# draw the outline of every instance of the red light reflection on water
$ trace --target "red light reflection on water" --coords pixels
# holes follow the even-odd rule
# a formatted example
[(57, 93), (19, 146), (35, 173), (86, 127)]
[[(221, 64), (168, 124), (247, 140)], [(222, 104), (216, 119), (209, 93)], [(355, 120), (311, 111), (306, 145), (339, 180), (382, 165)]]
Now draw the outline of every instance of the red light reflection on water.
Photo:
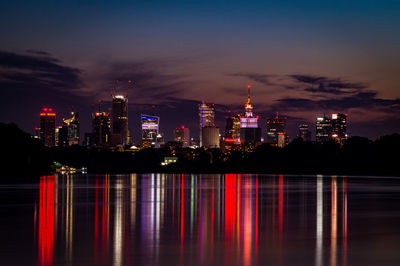
[(54, 209), (54, 193), (55, 189), (54, 180), (54, 176), (44, 176), (40, 178), (40, 186), (39, 214), (38, 253), (39, 265), (52, 265), (53, 263), (54, 235), (55, 224)]
[(226, 174), (225, 177), (225, 239), (227, 243), (231, 242), (233, 238), (234, 229), (235, 229), (236, 214), (237, 192), (236, 175), (234, 174)]
[(183, 248), (183, 241), (184, 223), (184, 177), (182, 173), (181, 178), (181, 225), (180, 229), (181, 247), (181, 251)]

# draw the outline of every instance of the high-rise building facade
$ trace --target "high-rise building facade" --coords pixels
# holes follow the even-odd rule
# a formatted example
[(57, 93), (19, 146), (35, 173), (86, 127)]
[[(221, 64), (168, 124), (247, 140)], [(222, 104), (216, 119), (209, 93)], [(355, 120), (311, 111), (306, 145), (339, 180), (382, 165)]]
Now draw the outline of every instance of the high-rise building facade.
[(275, 118), (271, 118), (267, 119), (266, 123), (267, 129), (267, 133), (266, 142), (274, 146), (282, 147), (286, 145), (287, 143), (286, 121), (287, 121), (286, 117), (281, 118), (277, 115)]
[(347, 138), (347, 114), (341, 113), (333, 113), (331, 118), (332, 128), (332, 138), (337, 142), (341, 144), (345, 144), (344, 143)]
[(244, 115), (240, 117), (240, 141), (243, 143), (257, 143), (261, 141), (261, 129), (259, 126), (258, 121), (259, 117), (258, 116), (254, 116), (253, 111), (253, 107), (251, 101), (250, 94), (250, 90), (251, 86), (249, 84), (248, 89), (248, 98), (246, 103), (245, 104), (245, 111)]
[(110, 114), (105, 112), (95, 112), (97, 113), (93, 114), (92, 121), (92, 139), (91, 143), (94, 145), (99, 146), (105, 146), (109, 145), (111, 136), (111, 127)]
[(177, 142), (182, 143), (182, 147), (188, 147), (190, 143), (190, 132), (189, 128), (185, 127), (186, 126), (182, 126), (177, 128), (174, 130), (174, 141)]
[(69, 146), (74, 145), (79, 145), (80, 133), (80, 126), (79, 113), (77, 112), (71, 112), (71, 117), (67, 119), (64, 119), (63, 121), (67, 128), (67, 132), (68, 138), (67, 136)]
[(316, 123), (316, 142), (317, 142), (321, 143), (326, 142), (332, 139), (332, 126), (331, 119), (328, 118), (324, 116), (322, 117), (318, 117)]
[(240, 142), (240, 115), (236, 115), (232, 116), (226, 117), (225, 139), (229, 140), (230, 141)]
[(128, 99), (126, 96), (119, 94), (114, 94), (112, 97), (112, 127), (113, 139), (114, 145), (122, 145), (129, 144), (129, 140), (128, 117)]
[(41, 113), (40, 114), (40, 137), (41, 141), (45, 146), (52, 147), (56, 145), (55, 131), (56, 125), (55, 127), (56, 121), (56, 114), (57, 113), (53, 112), (52, 108), (43, 108)]
[(202, 143), (202, 147), (211, 148), (218, 148), (220, 147), (220, 143), (219, 128), (217, 127), (203, 127), (202, 130), (202, 137), (203, 135)]
[(300, 127), (299, 128), (298, 137), (303, 139), (303, 141), (311, 141), (311, 131), (309, 129), (309, 125), (307, 124), (302, 124), (298, 126)]
[(56, 146), (64, 147), (69, 146), (68, 135), (68, 129), (67, 125), (64, 124), (64, 125), (56, 127)]
[(198, 107), (199, 117), (199, 121), (200, 135), (199, 133), (200, 141), (200, 147), (204, 146), (203, 145), (202, 140), (202, 128), (207, 127), (215, 127), (215, 109), (214, 104), (208, 104), (203, 101), (202, 102)]
[(147, 147), (156, 147), (157, 145), (157, 137), (159, 134), (159, 124), (160, 118), (157, 116), (141, 114), (141, 119), (142, 139), (142, 146)]

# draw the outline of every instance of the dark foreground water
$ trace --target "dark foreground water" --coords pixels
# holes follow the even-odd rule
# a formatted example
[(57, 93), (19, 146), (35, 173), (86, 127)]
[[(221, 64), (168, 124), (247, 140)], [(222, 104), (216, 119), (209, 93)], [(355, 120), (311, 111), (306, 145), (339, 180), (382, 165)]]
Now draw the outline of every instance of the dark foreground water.
[(0, 185), (0, 265), (151, 265), (155, 264), (170, 265), (233, 265), (237, 264), (252, 265), (256, 264), (271, 265), (400, 265), (400, 178), (365, 178), (330, 176), (276, 176), (254, 175), (184, 175), (158, 174), (138, 175), (127, 175), (86, 176), (80, 175), (71, 176), (63, 175), (42, 177), (38, 184)]

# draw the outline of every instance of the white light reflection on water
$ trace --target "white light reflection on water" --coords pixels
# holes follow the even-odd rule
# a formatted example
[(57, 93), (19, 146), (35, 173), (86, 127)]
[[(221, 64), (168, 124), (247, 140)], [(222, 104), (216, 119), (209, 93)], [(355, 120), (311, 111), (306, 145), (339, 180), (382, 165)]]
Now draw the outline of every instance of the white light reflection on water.
[(322, 266), (323, 264), (323, 253), (322, 255), (323, 249), (323, 176), (318, 174), (317, 179), (317, 208), (316, 213), (317, 211), (316, 218), (316, 266)]
[(114, 246), (114, 252), (113, 265), (118, 266), (122, 265), (123, 241), (123, 234), (122, 230), (123, 224), (122, 225), (123, 219), (123, 196), (122, 189), (123, 187), (121, 178), (116, 180), (115, 191), (115, 203), (114, 226), (114, 240), (113, 238), (114, 243), (113, 248)]
[(331, 187), (331, 250), (330, 265), (332, 266), (336, 266), (337, 264), (337, 212), (337, 178), (336, 176), (332, 176)]

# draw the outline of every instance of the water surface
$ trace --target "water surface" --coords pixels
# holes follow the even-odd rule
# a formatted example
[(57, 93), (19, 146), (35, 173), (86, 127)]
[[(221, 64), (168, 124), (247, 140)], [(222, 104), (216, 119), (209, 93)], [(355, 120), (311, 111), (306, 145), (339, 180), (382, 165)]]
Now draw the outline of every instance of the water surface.
[(252, 265), (256, 264), (273, 265), (397, 265), (400, 260), (400, 178), (367, 178), (332, 176), (299, 176), (241, 175), (237, 174), (213, 175), (132, 174), (95, 176), (77, 175), (61, 175), (41, 177), (38, 184), (0, 185), (0, 265), (159, 265)]

